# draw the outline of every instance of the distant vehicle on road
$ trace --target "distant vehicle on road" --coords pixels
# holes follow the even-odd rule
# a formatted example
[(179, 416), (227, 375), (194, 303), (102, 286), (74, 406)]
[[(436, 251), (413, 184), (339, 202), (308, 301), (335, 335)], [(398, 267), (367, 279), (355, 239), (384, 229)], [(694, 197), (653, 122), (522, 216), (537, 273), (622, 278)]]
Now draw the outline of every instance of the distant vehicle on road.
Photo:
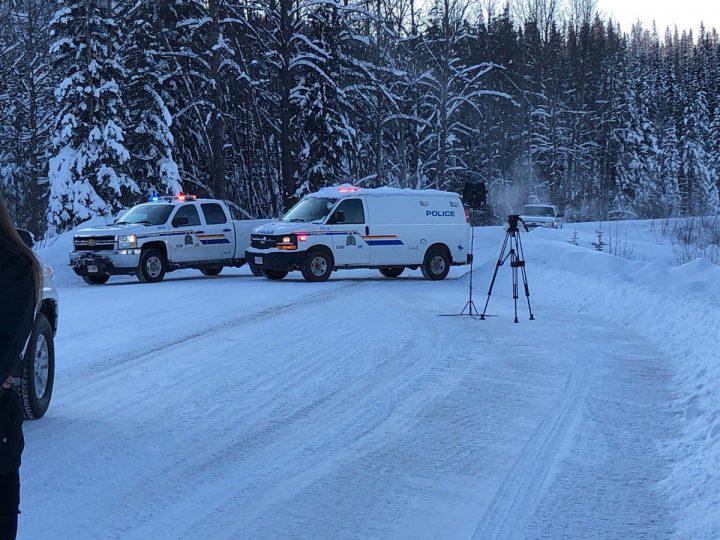
[(299, 270), (307, 281), (325, 281), (336, 269), (367, 268), (378, 269), (387, 278), (398, 278), (406, 268), (419, 269), (428, 280), (444, 280), (452, 265), (463, 265), (469, 263), (470, 229), (462, 202), (458, 194), (433, 190), (416, 190), (387, 188), (365, 189), (344, 185), (338, 187), (326, 188), (305, 197), (280, 220), (256, 228), (252, 235), (251, 246), (245, 254), (250, 266), (272, 280), (283, 279), (290, 271)]
[(111, 226), (81, 229), (74, 238), (74, 250), (69, 254), (70, 264), (76, 274), (92, 285), (106, 284), (112, 275), (135, 275), (142, 283), (154, 283), (162, 281), (168, 272), (186, 268), (199, 269), (205, 276), (218, 276), (225, 267), (239, 267), (245, 264), (245, 251), (249, 246), (251, 230), (269, 220), (254, 220), (234, 221), (226, 204), (216, 199), (198, 199), (193, 196), (182, 194), (175, 197), (153, 197), (151, 201), (131, 208)]
[(564, 221), (564, 215), (557, 206), (550, 204), (531, 204), (521, 207), (520, 215), (528, 228), (547, 227), (562, 229)]
[(633, 212), (629, 210), (614, 210), (607, 213), (609, 214), (607, 216), (608, 221), (638, 220), (639, 216)]
[[(47, 411), (51, 401), (54, 383), (55, 365), (55, 357), (54, 340), (58, 325), (58, 313), (59, 303), (58, 294), (53, 281), (54, 270), (49, 266), (44, 266), (42, 294), (40, 306), (24, 357), (20, 375), (20, 387), (25, 417), (30, 420), (41, 418)], [(33, 235), (27, 231), (17, 230), (23, 240), (30, 248), (34, 247), (35, 241)]]

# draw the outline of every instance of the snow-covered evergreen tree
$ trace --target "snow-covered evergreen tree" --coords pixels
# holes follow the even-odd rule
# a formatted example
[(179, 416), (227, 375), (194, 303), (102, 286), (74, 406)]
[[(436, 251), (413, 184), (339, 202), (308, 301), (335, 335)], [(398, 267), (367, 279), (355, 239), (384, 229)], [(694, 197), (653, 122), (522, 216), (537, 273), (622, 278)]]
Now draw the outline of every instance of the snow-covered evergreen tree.
[(174, 157), (175, 143), (173, 132), (173, 115), (170, 108), (176, 99), (172, 94), (175, 89), (171, 79), (176, 69), (171, 42), (167, 33), (163, 32), (165, 19), (169, 15), (163, 2), (148, 2), (144, 0), (135, 0), (124, 15), (124, 19), (132, 22), (125, 33), (122, 52), (127, 75), (124, 99), (128, 113), (127, 124), (129, 128), (127, 147), (130, 153), (129, 171), (144, 193), (174, 194), (182, 191), (180, 174)]
[(115, 0), (71, 0), (62, 2), (52, 21), (54, 42), (50, 50), (58, 70), (62, 70), (67, 75), (56, 88), (57, 112), (53, 142), (54, 151), (49, 163), (50, 199), (49, 224), (57, 230), (63, 230), (95, 216), (109, 216), (123, 208), (139, 190), (137, 184), (127, 174), (129, 153), (125, 145), (125, 128), (126, 110), (123, 103), (123, 89), (126, 73), (119, 56), (120, 30), (117, 23), (117, 6)]
[(712, 157), (708, 151), (710, 131), (710, 123), (706, 97), (704, 90), (698, 90), (685, 108), (684, 117), (684, 134), (681, 153), (683, 179), (684, 177), (683, 193), (684, 211), (690, 215), (719, 214), (720, 202), (718, 198), (718, 189), (712, 163)]

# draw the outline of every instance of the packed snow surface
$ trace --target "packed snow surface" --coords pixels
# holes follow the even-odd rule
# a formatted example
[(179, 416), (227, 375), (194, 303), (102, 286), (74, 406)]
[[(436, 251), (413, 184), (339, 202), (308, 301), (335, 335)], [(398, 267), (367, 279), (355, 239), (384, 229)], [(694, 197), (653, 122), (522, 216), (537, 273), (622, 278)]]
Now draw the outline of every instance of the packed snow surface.
[[(564, 230), (537, 230), (523, 236), (536, 321), (528, 321), (524, 304), (520, 302), (521, 324), (513, 324), (509, 268), (502, 268), (486, 321), (438, 316), (460, 311), (467, 298), (468, 268), (454, 268), (448, 281), (428, 282), (409, 270), (398, 280), (383, 279), (374, 271), (338, 272), (325, 284), (304, 283), (295, 273), (280, 283), (252, 277), (245, 268), (211, 279), (190, 271), (172, 274), (160, 285), (141, 285), (131, 278), (115, 278), (105, 287), (84, 286), (64, 265), (71, 241), (68, 234), (42, 250), (43, 258), (57, 267), (62, 301), (54, 401), (45, 419), (26, 425), (27, 448), (24, 456), (21, 538), (460, 538), (717, 537), (720, 532), (720, 372), (717, 357), (720, 269), (702, 260), (675, 267), (671, 247), (647, 221), (617, 225), (630, 260), (592, 250), (597, 224), (568, 225)], [(503, 236), (500, 227), (476, 229), (475, 300), (481, 309)]]

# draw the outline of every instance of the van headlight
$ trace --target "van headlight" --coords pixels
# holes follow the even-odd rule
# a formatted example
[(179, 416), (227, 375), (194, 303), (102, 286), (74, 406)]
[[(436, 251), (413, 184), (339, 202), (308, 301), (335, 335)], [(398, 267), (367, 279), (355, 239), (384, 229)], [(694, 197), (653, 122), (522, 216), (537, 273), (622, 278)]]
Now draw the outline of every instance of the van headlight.
[(297, 250), (297, 237), (294, 233), (289, 235), (285, 235), (279, 238), (276, 247), (282, 250)]
[(136, 235), (127, 235), (125, 236), (118, 236), (118, 249), (137, 249), (137, 239)]

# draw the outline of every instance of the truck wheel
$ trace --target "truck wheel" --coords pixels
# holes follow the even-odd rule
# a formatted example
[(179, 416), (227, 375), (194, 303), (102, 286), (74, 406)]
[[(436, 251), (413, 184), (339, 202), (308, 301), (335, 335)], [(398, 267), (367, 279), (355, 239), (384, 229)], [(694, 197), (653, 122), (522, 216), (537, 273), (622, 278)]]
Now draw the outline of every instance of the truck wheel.
[(201, 269), (201, 273), (206, 276), (218, 276), (223, 271), (223, 267), (219, 267), (215, 268), (207, 268)]
[(167, 265), (165, 256), (159, 249), (148, 249), (143, 251), (140, 259), (138, 273), (138, 279), (143, 283), (157, 283), (163, 280), (167, 270)]
[(306, 281), (315, 282), (323, 282), (328, 280), (333, 270), (333, 264), (332, 257), (324, 250), (317, 250), (309, 252), (306, 258), (301, 270), (303, 276)]
[(86, 275), (82, 277), (85, 282), (90, 285), (101, 285), (105, 284), (109, 281), (110, 277), (109, 275)]
[(262, 271), (262, 275), (270, 280), (282, 280), (287, 276), (288, 272), (287, 271), (273, 270), (267, 269)]
[(440, 247), (435, 247), (427, 252), (421, 270), (423, 275), (426, 279), (435, 281), (445, 279), (449, 272), (451, 262), (447, 250)]
[(249, 264), (249, 267), (253, 276), (258, 277), (262, 277), (263, 275), (262, 270), (256, 266), (252, 264)]
[(400, 276), (404, 272), (405, 268), (403, 267), (381, 267), (379, 270), (381, 274), (385, 277), (390, 278), (396, 278)]
[(25, 417), (30, 420), (41, 418), (48, 410), (53, 390), (55, 361), (54, 336), (50, 323), (45, 315), (41, 313), (37, 317), (23, 363), (23, 375), (21, 389)]

